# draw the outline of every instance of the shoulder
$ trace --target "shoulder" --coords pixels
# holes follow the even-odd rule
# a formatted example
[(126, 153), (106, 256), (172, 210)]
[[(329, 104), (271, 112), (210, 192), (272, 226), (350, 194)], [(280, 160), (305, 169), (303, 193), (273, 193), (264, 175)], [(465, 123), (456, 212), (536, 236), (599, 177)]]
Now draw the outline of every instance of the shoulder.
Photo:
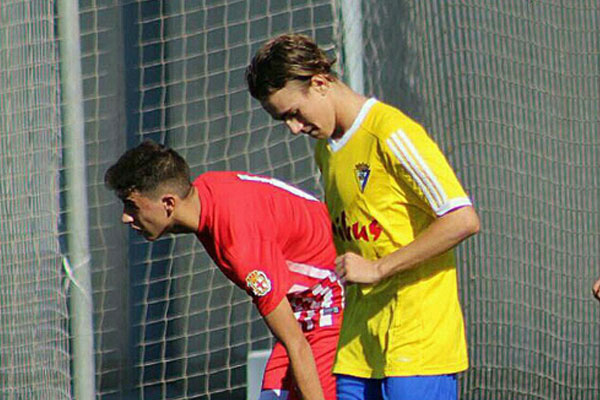
[(401, 132), (411, 135), (426, 135), (425, 129), (416, 121), (397, 108), (383, 102), (377, 101), (373, 106), (365, 121), (364, 126), (372, 135), (376, 136), (379, 141), (387, 141), (394, 133)]
[(213, 195), (217, 199), (221, 201), (225, 199), (238, 199), (241, 197), (248, 196), (255, 192), (255, 183), (264, 178), (242, 171), (210, 171), (202, 174), (194, 180), (193, 185), (197, 187), (203, 187)]
[(233, 171), (210, 171), (203, 173), (194, 179), (193, 184), (196, 185), (197, 183), (202, 184), (211, 184), (225, 182), (223, 183), (231, 182), (237, 180), (237, 175), (238, 177), (239, 172)]

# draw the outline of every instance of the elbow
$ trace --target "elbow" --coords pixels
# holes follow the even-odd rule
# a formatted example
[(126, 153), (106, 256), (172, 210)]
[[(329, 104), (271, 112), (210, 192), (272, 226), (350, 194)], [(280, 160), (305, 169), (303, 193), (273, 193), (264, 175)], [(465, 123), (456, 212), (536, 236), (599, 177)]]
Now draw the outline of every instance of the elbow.
[(450, 217), (454, 228), (454, 241), (458, 243), (476, 234), (480, 231), (480, 220), (475, 210), (472, 206), (468, 206), (459, 209), (452, 213)]
[(291, 341), (286, 342), (288, 343), (283, 343), (290, 358), (293, 358), (293, 355), (305, 354), (307, 350), (308, 351), (312, 351), (311, 350), (310, 346), (304, 337)]
[(480, 232), (481, 226), (479, 217), (473, 207), (469, 207), (468, 211), (464, 217), (463, 222), (463, 233), (465, 239), (476, 234)]

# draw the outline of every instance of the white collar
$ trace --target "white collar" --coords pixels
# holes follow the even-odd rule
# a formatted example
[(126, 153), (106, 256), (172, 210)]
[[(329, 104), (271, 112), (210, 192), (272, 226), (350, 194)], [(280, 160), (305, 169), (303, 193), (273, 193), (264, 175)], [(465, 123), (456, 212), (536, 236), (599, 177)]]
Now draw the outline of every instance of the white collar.
[(373, 105), (378, 101), (374, 98), (369, 98), (363, 105), (358, 115), (355, 119), (351, 127), (344, 133), (342, 137), (336, 140), (337, 139), (328, 138), (328, 143), (332, 151), (335, 152), (342, 148), (350, 139), (360, 126)]

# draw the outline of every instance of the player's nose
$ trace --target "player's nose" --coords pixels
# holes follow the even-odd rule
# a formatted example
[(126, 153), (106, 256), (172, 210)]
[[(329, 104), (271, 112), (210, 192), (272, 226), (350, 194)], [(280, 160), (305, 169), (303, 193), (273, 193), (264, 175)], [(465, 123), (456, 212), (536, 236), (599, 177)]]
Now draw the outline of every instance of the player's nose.
[(131, 224), (134, 220), (134, 218), (132, 216), (125, 212), (124, 213), (123, 211), (121, 220), (123, 224)]
[(300, 121), (294, 119), (290, 119), (285, 121), (288, 128), (291, 132), (292, 134), (297, 135), (301, 133), (304, 126)]

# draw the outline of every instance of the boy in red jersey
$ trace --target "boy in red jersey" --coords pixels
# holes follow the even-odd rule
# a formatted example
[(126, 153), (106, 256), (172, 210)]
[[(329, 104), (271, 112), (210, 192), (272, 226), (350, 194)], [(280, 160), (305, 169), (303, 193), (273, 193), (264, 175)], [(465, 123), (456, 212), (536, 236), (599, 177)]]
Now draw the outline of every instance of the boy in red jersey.
[(278, 340), (265, 369), (260, 399), (335, 399), (335, 380), (331, 372), (342, 318), (343, 288), (335, 273), (335, 250), (332, 240), (331, 224), (326, 206), (310, 195), (279, 180), (240, 172), (211, 172), (200, 175), (192, 184), (189, 179), (189, 168), (185, 160), (174, 151), (148, 140), (125, 153), (106, 173), (105, 182), (124, 202), (122, 222), (129, 225), (151, 242), (167, 233), (194, 233), (217, 265), (226, 276), (250, 295), (268, 326)]

